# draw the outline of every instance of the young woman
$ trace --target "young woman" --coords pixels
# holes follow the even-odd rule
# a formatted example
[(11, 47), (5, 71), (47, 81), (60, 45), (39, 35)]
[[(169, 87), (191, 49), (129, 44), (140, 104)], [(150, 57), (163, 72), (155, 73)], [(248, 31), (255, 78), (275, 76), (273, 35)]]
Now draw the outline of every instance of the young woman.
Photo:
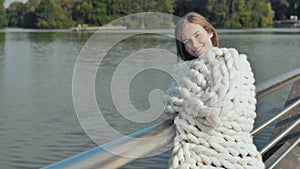
[(253, 128), (255, 114), (255, 106), (256, 102), (255, 95), (254, 77), (247, 59), (246, 55), (240, 54), (234, 49), (218, 48), (219, 43), (218, 39), (218, 35), (214, 27), (202, 16), (193, 12), (184, 16), (176, 25), (175, 33), (178, 59), (179, 57), (182, 61), (175, 66), (173, 77), (175, 79), (166, 93), (167, 102), (166, 107), (166, 112), (176, 115), (174, 119), (174, 123), (176, 127), (176, 133), (170, 166), (170, 169), (185, 168), (193, 169), (216, 168), (263, 169), (264, 165), (260, 154), (257, 150), (250, 133)]

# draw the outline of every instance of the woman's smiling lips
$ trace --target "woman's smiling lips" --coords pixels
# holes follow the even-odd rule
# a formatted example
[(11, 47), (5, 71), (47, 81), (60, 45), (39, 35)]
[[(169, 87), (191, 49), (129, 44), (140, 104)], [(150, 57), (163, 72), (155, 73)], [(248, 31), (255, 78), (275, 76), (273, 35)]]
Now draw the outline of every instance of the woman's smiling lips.
[(193, 50), (195, 54), (200, 55), (202, 52), (203, 47), (204, 49), (204, 44), (200, 44), (202, 45), (200, 47)]

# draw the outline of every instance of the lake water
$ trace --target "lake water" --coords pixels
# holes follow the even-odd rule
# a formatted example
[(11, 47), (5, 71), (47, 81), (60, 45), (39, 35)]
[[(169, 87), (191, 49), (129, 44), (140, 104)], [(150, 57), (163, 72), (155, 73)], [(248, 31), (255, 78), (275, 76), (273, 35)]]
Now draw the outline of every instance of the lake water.
[[(164, 115), (146, 123), (139, 123), (121, 116), (112, 102), (111, 89), (112, 78), (117, 68), (127, 56), (133, 55), (134, 61), (128, 61), (127, 66), (131, 68), (153, 64), (166, 66), (176, 62), (175, 52), (174, 39), (167, 36), (172, 34), (172, 30), (156, 30), (151, 32), (142, 30), (118, 31), (100, 33), (94, 38), (93, 33), (84, 32), (80, 33), (67, 30), (42, 31), (18, 29), (5, 29), (0, 31), (0, 168), (4, 169), (21, 168), (39, 168), (90, 149), (98, 145), (94, 141), (98, 143), (108, 141), (113, 137), (102, 128), (103, 133), (97, 134), (95, 139), (89, 137), (86, 133), (87, 129), (79, 122), (73, 103), (72, 88), (72, 79), (77, 58), (91, 51), (91, 55), (97, 55), (105, 52), (105, 47), (109, 47), (109, 43), (118, 40), (109, 50), (99, 65), (93, 63), (93, 59), (83, 58), (83, 63), (97, 71), (94, 83), (97, 103), (109, 125), (122, 134), (128, 134), (168, 118)], [(252, 29), (248, 30), (218, 30), (220, 38), (220, 47), (232, 47), (247, 55), (252, 67), (257, 83), (272, 77), (299, 67), (300, 63), (300, 29)], [(150, 106), (148, 99), (149, 92), (154, 89), (165, 89), (168, 85), (169, 76), (165, 73), (152, 68), (140, 72), (134, 77), (128, 88), (130, 99), (135, 108), (141, 111), (147, 110)], [(257, 108), (257, 115), (256, 126), (281, 110), (288, 94), (289, 86), (259, 101)], [(168, 159), (168, 152), (156, 156), (139, 159), (123, 168), (154, 168), (161, 169), (167, 167)], [(259, 149), (265, 145), (271, 133), (271, 127), (254, 139)], [(133, 75), (121, 70), (120, 78), (126, 79)], [(152, 58), (147, 57), (137, 58), (138, 55), (148, 54)], [(89, 42), (95, 46), (85, 45)], [(124, 35), (129, 35), (124, 39)]]

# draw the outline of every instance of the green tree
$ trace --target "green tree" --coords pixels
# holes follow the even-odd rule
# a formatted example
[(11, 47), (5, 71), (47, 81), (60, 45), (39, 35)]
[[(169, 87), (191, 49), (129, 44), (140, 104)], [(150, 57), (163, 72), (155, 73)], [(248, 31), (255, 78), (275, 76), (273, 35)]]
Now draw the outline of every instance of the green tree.
[(226, 0), (228, 1), (220, 0), (208, 0), (205, 7), (203, 7), (205, 11), (206, 15), (205, 17), (216, 27), (228, 27), (225, 25), (229, 25), (231, 24), (228, 18), (232, 17), (233, 14), (235, 10), (233, 4), (230, 4), (233, 2)]
[(300, 17), (300, 1), (298, 0), (288, 0), (289, 4), (288, 11), (286, 14), (286, 18), (290, 18), (291, 15), (295, 15), (299, 17)]
[(140, 20), (141, 24), (140, 28), (155, 29), (171, 28), (174, 25), (172, 20), (171, 17), (159, 14), (160, 13), (174, 14), (174, 0), (163, 0), (157, 1), (145, 0), (141, 0), (141, 4), (140, 2), (142, 12), (160, 12), (158, 13), (150, 13), (142, 15), (141, 16)]
[(108, 4), (107, 5), (107, 15), (110, 16), (123, 16), (139, 12), (141, 11), (141, 6), (140, 8), (139, 0), (130, 0), (126, 1), (122, 0), (110, 0)]
[(283, 20), (287, 19), (286, 13), (287, 15), (289, 8), (288, 10), (289, 6), (289, 1), (287, 0), (270, 0), (272, 8), (275, 12), (275, 16), (274, 19), (277, 20)]
[(243, 28), (266, 27), (271, 26), (272, 24), (273, 13), (270, 2), (267, 0), (215, 0), (192, 0), (188, 1), (184, 0), (176, 0), (176, 6), (174, 14), (180, 16), (181, 16), (191, 11), (195, 11), (205, 16), (215, 27), (220, 28)]
[(174, 11), (174, 0), (162, 0), (158, 1), (148, 0), (141, 0), (140, 3), (142, 12), (159, 12), (172, 14)]
[[(110, 22), (120, 18), (121, 17), (135, 13), (137, 13), (141, 11), (140, 0), (130, 0), (126, 1), (120, 0), (110, 0), (107, 5), (107, 21)], [(124, 19), (123, 18), (123, 23), (117, 23), (125, 26), (130, 27), (128, 23), (131, 22), (132, 25), (134, 23), (129, 20)], [(126, 22), (124, 21), (126, 20)]]
[(77, 3), (73, 6), (72, 11), (72, 18), (77, 22), (83, 24), (81, 23), (85, 23), (85, 21), (88, 21), (89, 15), (90, 14), (88, 14), (91, 9), (92, 11), (92, 5), (90, 6), (87, 1), (83, 2)]
[(71, 20), (73, 20), (72, 16), (73, 12), (74, 8), (75, 9), (74, 7), (82, 2), (82, 0), (54, 0), (54, 3), (57, 5), (59, 5), (62, 11), (62, 14), (66, 17)]
[(60, 7), (57, 3), (56, 5), (53, 0), (43, 0), (41, 2), (37, 8), (35, 13), (37, 17), (37, 23), (36, 27), (39, 28), (45, 28), (49, 29), (60, 28), (64, 28), (68, 26), (70, 26), (67, 18), (64, 16)]
[(225, 27), (234, 28), (247, 28), (252, 27), (253, 24), (251, 18), (252, 13), (252, 9), (251, 9), (253, 4), (249, 3), (252, 1), (246, 3), (245, 0), (231, 0), (229, 1), (232, 6), (230, 8), (231, 14), (227, 20), (230, 20), (229, 25), (228, 22), (225, 25)]
[(36, 28), (37, 20), (37, 16), (35, 12), (37, 7), (39, 6), (41, 0), (28, 0), (25, 4), (25, 10), (23, 18), (23, 22), (22, 27), (27, 28)]
[(7, 26), (6, 11), (5, 13), (4, 2), (6, 0), (0, 0), (0, 28), (6, 27)]
[(272, 26), (273, 22), (274, 15), (274, 11), (272, 9), (271, 4), (269, 1), (265, 0), (262, 0), (255, 3), (253, 3), (252, 12), (253, 10), (252, 15), (251, 20), (252, 18), (253, 23), (252, 27), (268, 27)]
[[(38, 0), (28, 0), (23, 7), (19, 4), (11, 3), (14, 5), (7, 9), (10, 26), (14, 26), (16, 22), (18, 22), (17, 26), (27, 28), (63, 28), (71, 26), (73, 23), (71, 13), (72, 7), (70, 5), (81, 0), (42, 0), (44, 1)], [(18, 16), (17, 21), (16, 20), (15, 16)]]
[(8, 22), (8, 27), (22, 27), (24, 20), (25, 4), (21, 2), (16, 1), (16, 2), (11, 3), (9, 7), (6, 10), (6, 14)]
[(103, 1), (95, 0), (83, 0), (82, 4), (79, 4), (76, 9), (75, 19), (79, 22), (83, 23), (87, 23), (93, 25), (100, 26), (105, 24), (106, 22), (107, 24), (107, 13), (106, 4), (110, 1), (108, 0), (101, 0)]
[[(177, 17), (181, 17), (183, 16), (187, 13), (193, 11), (203, 15), (204, 16), (208, 16), (208, 13), (207, 6), (209, 2), (208, 1), (210, 0), (175, 0), (174, 9), (174, 15), (179, 16)], [(211, 3), (215, 5), (218, 3)]]

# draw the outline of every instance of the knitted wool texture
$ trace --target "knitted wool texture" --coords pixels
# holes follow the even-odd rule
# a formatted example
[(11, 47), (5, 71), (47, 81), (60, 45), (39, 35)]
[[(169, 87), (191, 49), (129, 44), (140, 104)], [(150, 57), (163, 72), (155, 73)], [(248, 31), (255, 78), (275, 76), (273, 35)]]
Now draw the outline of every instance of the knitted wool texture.
[(166, 93), (166, 112), (171, 114), (178, 113), (174, 120), (176, 127), (176, 131), (170, 164), (170, 169), (175, 169), (179, 168), (186, 169), (206, 168), (251, 169), (260, 169), (265, 168), (261, 156), (253, 142), (250, 132), (253, 128), (254, 120), (256, 116), (255, 109), (256, 102), (254, 80), (250, 65), (247, 59), (246, 55), (238, 53), (235, 49), (219, 48), (213, 48), (195, 60), (178, 63), (174, 68), (174, 73), (172, 76), (174, 79)]

